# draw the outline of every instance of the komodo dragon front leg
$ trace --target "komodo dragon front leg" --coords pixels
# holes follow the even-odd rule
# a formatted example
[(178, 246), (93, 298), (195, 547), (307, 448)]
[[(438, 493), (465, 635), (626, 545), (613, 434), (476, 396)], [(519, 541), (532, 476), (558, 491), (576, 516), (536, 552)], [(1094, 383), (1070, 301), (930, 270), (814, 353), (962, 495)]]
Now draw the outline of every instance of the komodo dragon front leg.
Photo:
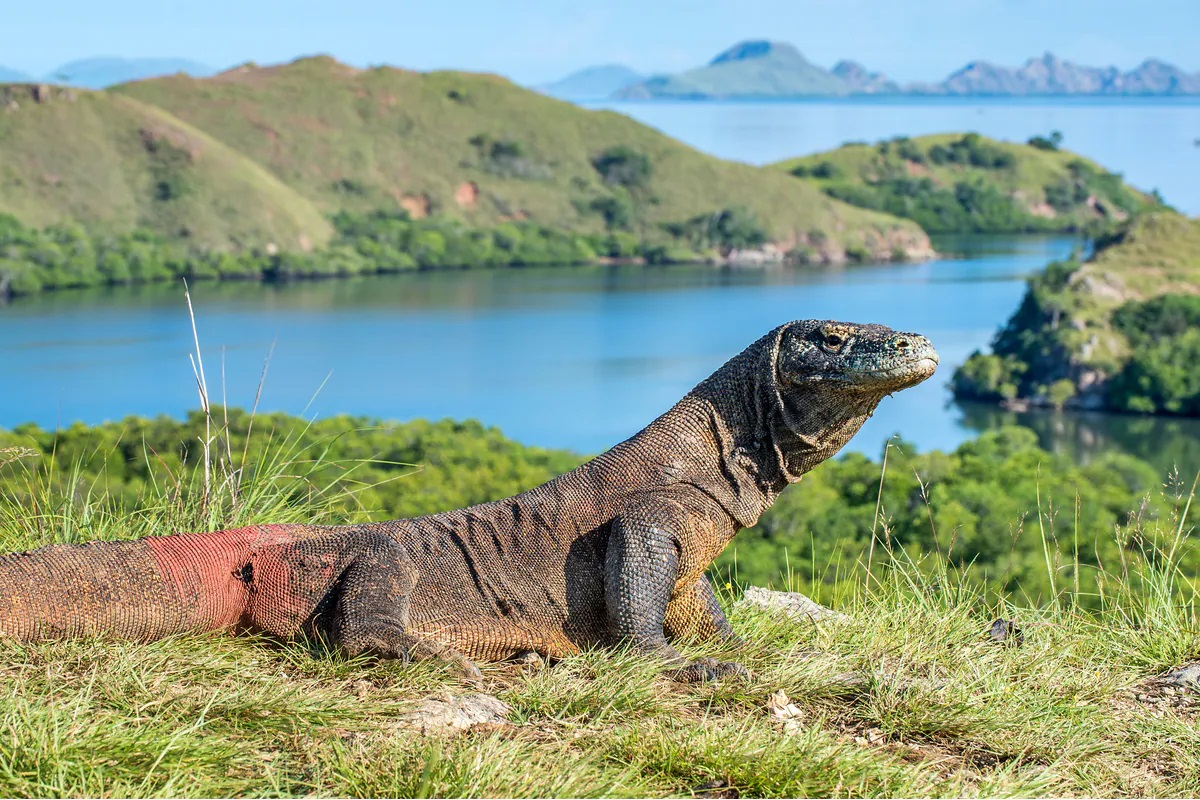
[(717, 600), (709, 579), (703, 575), (689, 587), (676, 592), (667, 606), (664, 622), (665, 635), (669, 641), (690, 639), (703, 642), (716, 641), (726, 645), (741, 646), (746, 644), (745, 639), (735, 633)]
[(666, 660), (673, 668), (672, 677), (684, 681), (706, 681), (728, 676), (747, 676), (748, 672), (740, 664), (707, 658), (688, 662), (668, 640), (690, 635), (702, 639), (737, 639), (703, 576), (686, 586), (678, 586), (683, 548), (681, 544), (689, 525), (685, 512), (672, 504), (649, 501), (621, 513), (612, 522), (605, 560), (605, 602), (610, 630), (615, 636), (643, 653)]

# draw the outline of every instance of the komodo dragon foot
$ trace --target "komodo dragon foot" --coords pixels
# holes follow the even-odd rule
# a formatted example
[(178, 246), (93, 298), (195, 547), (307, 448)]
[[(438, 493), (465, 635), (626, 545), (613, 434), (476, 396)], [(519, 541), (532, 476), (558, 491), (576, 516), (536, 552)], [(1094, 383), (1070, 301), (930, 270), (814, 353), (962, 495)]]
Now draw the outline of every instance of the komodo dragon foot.
[(724, 662), (711, 658), (702, 658), (694, 661), (686, 662), (680, 666), (667, 672), (668, 677), (681, 682), (711, 682), (729, 678), (748, 681), (752, 678), (752, 674), (747, 668), (735, 662)]

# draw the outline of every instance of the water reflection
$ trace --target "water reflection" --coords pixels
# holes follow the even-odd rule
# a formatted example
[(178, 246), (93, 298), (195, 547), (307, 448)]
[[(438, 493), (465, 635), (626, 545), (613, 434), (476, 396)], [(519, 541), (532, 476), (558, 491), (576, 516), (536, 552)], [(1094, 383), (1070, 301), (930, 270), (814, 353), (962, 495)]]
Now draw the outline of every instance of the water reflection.
[(1200, 420), (1193, 419), (1037, 410), (1017, 412), (972, 403), (959, 405), (963, 424), (969, 429), (980, 432), (1005, 425), (1018, 424), (1031, 429), (1037, 434), (1042, 447), (1053, 452), (1062, 454), (1079, 463), (1087, 463), (1099, 455), (1113, 450), (1134, 456), (1151, 464), (1163, 475), (1176, 468), (1182, 473), (1193, 475), (1200, 469)]

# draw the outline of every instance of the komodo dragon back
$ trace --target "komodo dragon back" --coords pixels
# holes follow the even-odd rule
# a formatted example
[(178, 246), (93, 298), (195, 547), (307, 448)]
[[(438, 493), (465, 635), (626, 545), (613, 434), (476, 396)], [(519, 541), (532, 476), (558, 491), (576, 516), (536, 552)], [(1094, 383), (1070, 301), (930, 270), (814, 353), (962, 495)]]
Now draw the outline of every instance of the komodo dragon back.
[(304, 634), (323, 636), (348, 653), (394, 658), (442, 658), (476, 673), (472, 659), (570, 655), (582, 648), (623, 643), (665, 662), (675, 677), (689, 681), (743, 672), (736, 663), (684, 659), (674, 647), (679, 640), (740, 642), (718, 605), (704, 572), (739, 530), (754, 524), (786, 487), (843, 447), (886, 395), (926, 380), (936, 369), (937, 354), (926, 338), (880, 326), (803, 319), (774, 329), (734, 357), (636, 435), (576, 469), (511, 498), (419, 518), (350, 526), (277, 525), (81, 545), (58, 545), (0, 557), (0, 634), (24, 640), (104, 635), (143, 641), (193, 630), (248, 630), (283, 638)]

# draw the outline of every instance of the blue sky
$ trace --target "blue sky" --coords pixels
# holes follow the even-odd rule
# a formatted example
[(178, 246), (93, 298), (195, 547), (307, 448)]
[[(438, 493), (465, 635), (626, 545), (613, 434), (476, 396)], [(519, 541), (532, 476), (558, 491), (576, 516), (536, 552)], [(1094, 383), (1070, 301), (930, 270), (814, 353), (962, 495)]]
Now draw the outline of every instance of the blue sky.
[(249, 60), (272, 63), (311, 53), (327, 53), (356, 66), (384, 63), (419, 69), (448, 67), (499, 72), (525, 84), (551, 80), (583, 66), (617, 61), (647, 72), (677, 70), (703, 63), (740, 38), (768, 38), (792, 42), (814, 62), (827, 66), (846, 56), (902, 80), (936, 80), (975, 58), (1011, 65), (1048, 50), (1080, 63), (1132, 67), (1148, 56), (1161, 57), (1193, 72), (1200, 69), (1200, 0), (1155, 0), (1146, 4), (1097, 0), (611, 0), (597, 4), (575, 0), (422, 0), (108, 0), (2, 0), (0, 7), (0, 65), (41, 74), (66, 61), (93, 55), (184, 57), (222, 67)]

